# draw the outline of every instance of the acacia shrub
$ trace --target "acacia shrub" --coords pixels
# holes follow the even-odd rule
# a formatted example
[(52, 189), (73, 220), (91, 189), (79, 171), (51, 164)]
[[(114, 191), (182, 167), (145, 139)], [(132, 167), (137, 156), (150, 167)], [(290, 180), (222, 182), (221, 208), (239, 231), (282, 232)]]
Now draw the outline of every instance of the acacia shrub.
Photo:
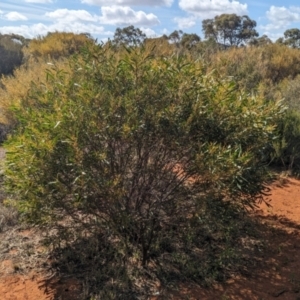
[(198, 240), (196, 233), (207, 225), (202, 223), (204, 207), (218, 206), (225, 201), (233, 204), (241, 209), (254, 206), (261, 198), (267, 176), (264, 164), (280, 113), (280, 104), (268, 103), (237, 90), (233, 82), (214, 73), (205, 74), (201, 62), (175, 56), (157, 57), (148, 54), (141, 48), (132, 49), (118, 57), (107, 47), (91, 44), (78, 56), (71, 60), (69, 73), (59, 69), (47, 71), (47, 88), (40, 84), (32, 84), (28, 94), (20, 99), (21, 103), (14, 111), (19, 124), (14, 133), (5, 144), (7, 151), (5, 181), (7, 189), (17, 201), (17, 205), (24, 219), (39, 226), (52, 234), (50, 241), (54, 247), (70, 245), (80, 238), (106, 236), (106, 243), (112, 244), (124, 264), (135, 262), (146, 267), (150, 259), (154, 259), (164, 251), (167, 240), (175, 244), (190, 232)]
[(26, 58), (33, 57), (37, 59), (53, 59), (57, 60), (61, 58), (65, 58), (80, 52), (80, 50), (88, 41), (90, 42), (92, 41), (91, 37), (87, 34), (78, 34), (66, 32), (50, 32), (45, 36), (36, 37), (30, 41), (24, 51)]
[(225, 51), (219, 51), (209, 57), (208, 62), (209, 68), (218, 70), (223, 76), (232, 76), (240, 88), (249, 92), (264, 91), (265, 97), (267, 96), (269, 101), (273, 99), (269, 93), (270, 89), (272, 89), (283, 80), (288, 78), (290, 80), (294, 79), (300, 72), (300, 62), (298, 49), (291, 49), (284, 45), (274, 44), (268, 44), (258, 47), (253, 46), (249, 47), (231, 48)]
[(0, 105), (0, 122), (9, 128), (13, 128), (17, 121), (14, 114), (11, 109), (13, 107), (18, 107), (22, 104), (22, 99), (26, 97), (29, 90), (32, 82), (47, 90), (47, 81), (46, 83), (47, 70), (51, 70), (52, 67), (59, 68), (63, 68), (64, 70), (68, 70), (69, 66), (67, 61), (62, 59), (58, 61), (52, 60), (52, 62), (46, 62), (42, 60), (36, 60), (30, 59), (25, 63), (18, 68), (15, 69), (13, 75), (9, 75), (1, 77), (0, 92), (0, 96), (1, 100)]
[(283, 103), (286, 105), (287, 109), (286, 113), (283, 116), (278, 125), (278, 134), (279, 138), (274, 142), (274, 146), (275, 152), (273, 157), (273, 161), (277, 163), (281, 164), (286, 167), (289, 171), (299, 175), (300, 163), (300, 155), (299, 157), (300, 149), (300, 101), (298, 91), (300, 86), (299, 81), (300, 77), (298, 76), (293, 79), (286, 79), (276, 86), (276, 88), (271, 92), (273, 98), (278, 99), (283, 99)]
[(290, 171), (295, 170), (297, 174), (299, 171), (300, 163), (299, 165), (300, 153), (300, 115), (299, 111), (292, 110), (288, 110), (283, 119), (279, 122), (278, 131), (280, 138), (277, 142), (274, 143), (275, 153), (275, 158), (278, 162), (282, 162), (283, 166), (284, 166)]

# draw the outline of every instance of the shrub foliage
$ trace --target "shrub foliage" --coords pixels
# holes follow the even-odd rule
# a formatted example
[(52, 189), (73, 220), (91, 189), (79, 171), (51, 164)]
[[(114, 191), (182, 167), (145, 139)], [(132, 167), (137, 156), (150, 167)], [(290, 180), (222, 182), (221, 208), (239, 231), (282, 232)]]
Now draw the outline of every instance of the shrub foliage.
[(19, 125), (6, 143), (7, 155), (5, 176), (7, 190), (17, 199), (18, 206), (25, 220), (51, 230), (53, 246), (70, 244), (81, 236), (105, 236), (112, 243), (125, 263), (134, 257), (143, 267), (179, 232), (184, 236), (205, 227), (202, 217), (204, 206), (217, 206), (221, 203), (230, 203), (241, 208), (254, 206), (265, 190), (266, 172), (264, 164), (275, 136), (275, 124), (282, 111), (281, 104), (266, 103), (262, 100), (239, 91), (231, 81), (215, 73), (205, 74), (200, 62), (174, 56), (162, 57), (153, 57), (141, 48), (128, 50), (125, 54), (117, 56), (109, 48), (90, 43), (82, 53), (71, 60), (69, 73), (54, 67), (47, 71), (47, 83), (33, 84), (14, 111)]
[(87, 41), (92, 41), (91, 35), (83, 33), (79, 34), (75, 34), (70, 32), (50, 32), (46, 36), (42, 36), (32, 39), (29, 43), (27, 47), (24, 52), (26, 57), (33, 57), (37, 59), (44, 59), (49, 60), (58, 59), (68, 57), (74, 53), (78, 53)]

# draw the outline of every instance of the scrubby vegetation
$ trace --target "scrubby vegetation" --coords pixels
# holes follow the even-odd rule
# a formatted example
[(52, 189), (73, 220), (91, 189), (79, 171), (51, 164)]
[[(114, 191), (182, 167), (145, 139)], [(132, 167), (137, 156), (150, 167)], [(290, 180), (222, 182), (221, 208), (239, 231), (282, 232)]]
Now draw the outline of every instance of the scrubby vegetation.
[[(46, 243), (56, 258), (61, 272), (81, 274), (86, 285), (85, 297), (97, 297), (101, 299), (134, 299), (153, 292), (150, 285), (159, 282), (164, 285), (181, 280), (193, 281), (203, 285), (228, 278), (233, 272), (240, 272), (256, 249), (246, 256), (243, 249), (250, 249), (246, 239), (258, 239), (257, 232), (247, 212), (262, 200), (271, 177), (269, 165), (281, 165), (296, 172), (299, 165), (300, 135), (300, 115), (297, 91), (299, 83), (300, 60), (297, 49), (285, 43), (262, 42), (254, 29), (255, 20), (235, 18), (239, 26), (239, 31), (232, 31), (230, 36), (222, 37), (225, 45), (220, 45), (220, 34), (213, 40), (216, 19), (207, 21), (211, 33), (208, 40), (201, 41), (198, 36), (175, 31), (169, 36), (146, 40), (144, 34), (132, 26), (116, 31), (115, 40), (99, 45), (86, 34), (51, 33), (44, 38), (19, 43), (22, 54), (22, 65), (14, 70), (11, 76), (2, 76), (0, 94), (1, 122), (3, 123), (6, 154), (4, 178), (7, 196), (6, 202), (17, 208), (22, 220), (43, 230)], [(248, 35), (243, 31), (244, 21), (252, 30)], [(226, 26), (229, 15), (217, 26)], [(247, 40), (248, 46), (236, 47)], [(3, 210), (8, 219), (10, 211)]]

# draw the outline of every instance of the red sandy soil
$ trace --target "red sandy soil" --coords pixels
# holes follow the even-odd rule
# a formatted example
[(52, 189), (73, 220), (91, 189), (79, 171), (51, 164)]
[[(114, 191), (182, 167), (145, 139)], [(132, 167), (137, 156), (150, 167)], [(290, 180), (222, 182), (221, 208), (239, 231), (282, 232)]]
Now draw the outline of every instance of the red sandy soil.
[(257, 300), (275, 299), (294, 300), (300, 300), (300, 180), (292, 178), (282, 178), (270, 186), (271, 189), (270, 194), (266, 199), (271, 206), (262, 203), (254, 214), (263, 220), (262, 222), (270, 225), (277, 229), (283, 230), (281, 234), (275, 234), (270, 238), (266, 237), (271, 246), (261, 266), (255, 266), (251, 273), (244, 277), (240, 276), (231, 279), (225, 284), (217, 285), (209, 289), (203, 289), (191, 286), (184, 287), (185, 293), (190, 298), (184, 298), (181, 290), (180, 294), (175, 297), (170, 297), (170, 299), (202, 299), (213, 300), (217, 299), (224, 300), (238, 300), (242, 299)]
[(0, 300), (51, 300), (58, 299), (65, 300), (70, 299), (74, 300), (78, 298), (80, 286), (75, 280), (70, 279), (63, 282), (56, 280), (47, 280), (46, 279), (33, 273), (26, 275), (11, 275), (3, 276), (0, 280)]
[[(247, 275), (234, 277), (224, 284), (216, 285), (212, 288), (206, 289), (191, 285), (178, 287), (179, 293), (172, 292), (167, 297), (154, 297), (151, 299), (203, 299), (212, 300), (219, 299), (224, 300), (228, 299), (235, 300), (243, 299), (256, 300), (276, 299), (295, 300), (300, 299), (300, 181), (292, 178), (284, 178), (271, 185), (271, 194), (268, 198), (272, 207), (262, 204), (255, 213), (257, 217), (261, 218), (263, 223), (270, 225), (277, 229), (281, 230), (282, 234), (273, 234), (271, 237), (266, 235), (266, 240), (271, 243), (271, 251), (268, 252), (261, 264), (253, 267)], [(51, 279), (46, 279), (34, 273), (27, 275), (15, 275), (13, 272), (13, 266), (10, 261), (0, 262), (0, 269), (7, 271), (0, 273), (0, 300), (53, 300), (57, 299), (66, 300), (72, 300), (79, 299), (81, 286), (76, 280), (72, 279), (61, 280)]]

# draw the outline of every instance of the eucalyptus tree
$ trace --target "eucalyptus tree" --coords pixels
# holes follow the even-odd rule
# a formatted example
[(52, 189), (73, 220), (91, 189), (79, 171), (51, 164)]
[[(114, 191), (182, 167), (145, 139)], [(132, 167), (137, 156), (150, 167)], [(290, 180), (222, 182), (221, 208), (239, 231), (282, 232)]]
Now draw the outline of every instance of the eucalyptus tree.
[(279, 38), (276, 42), (279, 43), (284, 44), (292, 48), (300, 48), (300, 30), (297, 28), (291, 28), (293, 29), (289, 29), (284, 32), (284, 37)]
[(126, 46), (139, 46), (143, 44), (145, 39), (146, 39), (146, 35), (143, 31), (138, 28), (137, 28), (132, 25), (130, 25), (130, 26), (122, 28), (118, 28), (115, 30), (114, 37), (112, 41), (113, 44), (117, 46), (125, 45)]
[(210, 39), (211, 38), (217, 42), (225, 46), (239, 46), (248, 42), (250, 39), (258, 36), (258, 33), (255, 29), (256, 25), (256, 21), (250, 19), (247, 15), (241, 16), (234, 14), (223, 14), (211, 19), (207, 19), (203, 20), (202, 25), (202, 29), (206, 38)]

